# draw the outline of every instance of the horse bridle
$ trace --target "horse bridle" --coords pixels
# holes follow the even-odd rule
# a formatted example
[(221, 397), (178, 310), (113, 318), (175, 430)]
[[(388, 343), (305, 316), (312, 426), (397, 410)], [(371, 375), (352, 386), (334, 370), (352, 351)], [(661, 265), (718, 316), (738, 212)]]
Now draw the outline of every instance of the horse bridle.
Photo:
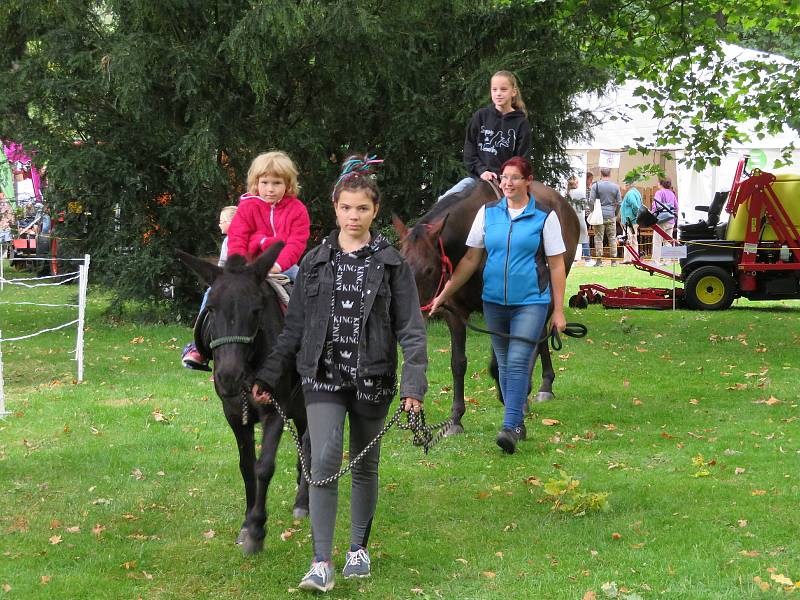
[(428, 303), (420, 307), (421, 312), (426, 312), (430, 310), (436, 297), (440, 294), (448, 280), (449, 280), (453, 273), (453, 266), (451, 260), (446, 254), (441, 236), (437, 237), (440, 257), (440, 265), (441, 269), (440, 274), (440, 278), (435, 293)]
[(250, 344), (254, 341), (258, 334), (258, 331), (251, 336), (239, 335), (225, 336), (211, 340), (209, 344), (209, 349), (213, 350), (223, 345), (236, 343), (241, 344)]

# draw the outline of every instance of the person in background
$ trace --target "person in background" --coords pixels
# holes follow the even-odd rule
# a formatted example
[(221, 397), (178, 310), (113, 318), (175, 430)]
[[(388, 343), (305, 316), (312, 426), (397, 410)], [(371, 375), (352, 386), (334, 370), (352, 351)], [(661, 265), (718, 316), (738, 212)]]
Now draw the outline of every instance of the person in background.
[(501, 166), (509, 159), (515, 156), (527, 156), (531, 146), (531, 132), (525, 105), (519, 85), (514, 74), (508, 71), (500, 70), (493, 75), (490, 82), (490, 93), (492, 104), (484, 107), (475, 112), (467, 128), (464, 144), (463, 161), (469, 175), (443, 194), (439, 199), (464, 190), (478, 179), (497, 182)]
[[(402, 350), (403, 362), (399, 393), (403, 410), (419, 412), (427, 389), (427, 352), (426, 331), (412, 271), (401, 255), (381, 234), (371, 229), (380, 206), (380, 192), (372, 174), (372, 165), (382, 162), (369, 157), (353, 157), (346, 160), (332, 195), (338, 227), (303, 258), (290, 300), (284, 328), (271, 352), (257, 372), (252, 392), (256, 403), (271, 403), (271, 393), (285, 370), (296, 368), (302, 379), (311, 449), (311, 475), (313, 482), (329, 478), (341, 468), (345, 418), (349, 421), (349, 457), (357, 457), (382, 429), (397, 388), (398, 343)], [(380, 446), (378, 442), (352, 470), (350, 502), (351, 527), (349, 548), (342, 574), (344, 578), (363, 578), (371, 575), (371, 561), (367, 547), (377, 505)], [(298, 587), (308, 591), (326, 592), (334, 587), (333, 541), (338, 499), (338, 481), (309, 488), (314, 560)]]
[[(623, 234), (626, 238), (628, 244), (638, 256), (638, 229), (637, 218), (639, 210), (642, 204), (642, 195), (632, 182), (625, 184), (625, 192), (620, 209), (620, 218), (623, 229)], [(623, 255), (623, 264), (631, 264), (633, 258), (626, 245)]]
[(14, 214), (10, 203), (6, 198), (4, 192), (0, 191), (0, 244), (10, 243), (12, 238), (11, 232), (11, 228), (14, 222)]
[[(228, 241), (227, 234), (228, 230), (237, 210), (237, 206), (226, 206), (221, 211), (219, 217), (219, 228), (223, 236), (219, 257), (217, 263), (219, 267), (224, 267), (228, 253)], [(194, 342), (190, 342), (184, 348), (182, 355), (182, 363), (184, 367), (197, 370), (208, 370), (208, 359), (201, 354), (195, 347)], [(199, 313), (202, 313), (205, 307), (211, 287), (208, 287), (205, 292), (201, 304)]]
[(603, 216), (603, 224), (594, 226), (594, 241), (597, 260), (596, 265), (601, 266), (604, 253), (604, 238), (608, 239), (610, 251), (611, 266), (616, 266), (617, 254), (616, 222), (621, 201), (621, 194), (619, 186), (610, 180), (611, 169), (607, 168), (601, 168), (601, 180), (590, 185), (589, 206), (593, 208), (596, 198), (600, 199)]
[[(567, 183), (567, 191), (566, 198), (575, 211), (579, 221), (580, 229), (579, 242), (582, 248), (581, 258), (585, 261), (586, 267), (592, 264), (590, 253), (590, 249), (587, 223), (586, 218), (587, 198), (584, 190), (580, 188), (579, 182), (576, 176), (571, 176)], [(576, 255), (575, 262), (581, 259)]]
[[(666, 215), (665, 219), (659, 218), (657, 224), (667, 235), (672, 236), (678, 212), (678, 202), (677, 197), (672, 188), (672, 184), (671, 179), (660, 179), (658, 189), (654, 196), (651, 210), (657, 215)], [(661, 257), (662, 244), (672, 245), (670, 241), (665, 240), (654, 231), (652, 239), (652, 261), (659, 266), (665, 264)]]

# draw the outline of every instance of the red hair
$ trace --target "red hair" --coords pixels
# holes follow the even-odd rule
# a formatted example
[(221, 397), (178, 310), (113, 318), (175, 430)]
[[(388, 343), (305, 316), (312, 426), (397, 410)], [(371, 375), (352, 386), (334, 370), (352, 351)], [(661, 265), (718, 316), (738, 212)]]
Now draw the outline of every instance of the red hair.
[(505, 162), (501, 168), (501, 173), (508, 167), (512, 167), (517, 168), (526, 179), (532, 176), (532, 167), (530, 162), (527, 158), (520, 156), (515, 156)]

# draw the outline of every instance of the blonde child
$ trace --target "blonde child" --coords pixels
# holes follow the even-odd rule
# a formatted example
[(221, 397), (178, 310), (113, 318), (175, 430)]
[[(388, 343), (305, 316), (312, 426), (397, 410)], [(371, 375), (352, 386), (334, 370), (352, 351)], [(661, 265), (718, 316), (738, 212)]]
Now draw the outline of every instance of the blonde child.
[(490, 82), (490, 93), (492, 104), (484, 107), (475, 112), (466, 130), (463, 155), (464, 164), (470, 176), (461, 180), (440, 198), (465, 190), (477, 179), (498, 182), (498, 175), (501, 167), (506, 161), (515, 156), (527, 157), (531, 147), (531, 130), (524, 101), (515, 75), (509, 71), (501, 70), (493, 75)]
[[(237, 211), (237, 206), (226, 206), (221, 211), (219, 217), (219, 228), (223, 236), (218, 262), (218, 266), (223, 267), (227, 259), (228, 253), (228, 239), (227, 234), (231, 223)], [(198, 352), (193, 342), (191, 342), (184, 347), (182, 354), (182, 363), (184, 367), (197, 370), (209, 370), (207, 365), (208, 360)], [(201, 303), (200, 314), (205, 307), (211, 287), (208, 287), (205, 292)]]
[(283, 272), (293, 279), (297, 269), (297, 264), (305, 251), (310, 234), (310, 220), (306, 207), (296, 196), (299, 189), (297, 178), (298, 172), (292, 160), (284, 152), (274, 151), (258, 155), (252, 162), (248, 172), (247, 181), (248, 192), (241, 196), (237, 212), (230, 226), (228, 237), (228, 253), (244, 255), (248, 260), (253, 260), (276, 241), (283, 241), (285, 245), (271, 271), (277, 273)]

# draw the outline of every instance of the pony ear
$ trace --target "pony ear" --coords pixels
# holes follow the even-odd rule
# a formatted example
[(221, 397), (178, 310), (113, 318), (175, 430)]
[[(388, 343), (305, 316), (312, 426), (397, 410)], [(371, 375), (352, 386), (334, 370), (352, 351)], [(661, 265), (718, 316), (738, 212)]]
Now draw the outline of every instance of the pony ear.
[(449, 212), (445, 217), (426, 226), (427, 232), (431, 239), (435, 239), (440, 236), (446, 224), (446, 222), (449, 217)]
[(392, 222), (395, 230), (401, 240), (407, 236), (408, 232), (408, 228), (405, 224), (400, 218), (400, 217), (393, 213), (392, 216)]
[(220, 267), (197, 257), (177, 249), (176, 252), (177, 257), (205, 283), (210, 286), (213, 282), (223, 271)]
[(251, 266), (255, 274), (257, 281), (261, 282), (266, 278), (270, 270), (276, 261), (278, 256), (285, 245), (283, 241), (278, 241), (269, 246), (266, 251), (261, 254), (254, 262)]

